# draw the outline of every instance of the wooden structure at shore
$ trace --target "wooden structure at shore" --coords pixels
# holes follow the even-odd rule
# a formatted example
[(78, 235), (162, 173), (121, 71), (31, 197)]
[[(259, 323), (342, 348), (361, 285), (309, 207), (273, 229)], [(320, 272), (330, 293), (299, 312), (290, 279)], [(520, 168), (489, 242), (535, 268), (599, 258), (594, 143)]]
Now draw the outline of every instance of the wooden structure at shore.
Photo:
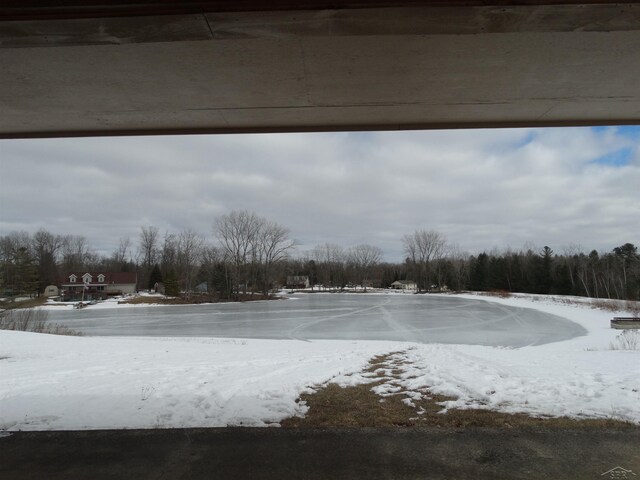
[(640, 318), (636, 317), (614, 317), (611, 321), (611, 328), (618, 329), (640, 329)]

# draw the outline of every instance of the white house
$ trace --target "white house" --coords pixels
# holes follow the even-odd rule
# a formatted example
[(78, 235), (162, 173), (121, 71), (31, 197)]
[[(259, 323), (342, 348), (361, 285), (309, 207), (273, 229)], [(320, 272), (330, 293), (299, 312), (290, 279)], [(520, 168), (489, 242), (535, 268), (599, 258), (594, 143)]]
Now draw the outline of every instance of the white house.
[(298, 289), (304, 289), (310, 287), (310, 282), (308, 276), (288, 276), (286, 286), (287, 288)]
[(409, 280), (400, 280), (392, 283), (390, 286), (391, 289), (402, 290), (413, 290), (413, 291), (417, 290), (417, 283), (413, 281)]
[(64, 300), (77, 300), (83, 297), (83, 290), (85, 300), (99, 299), (103, 299), (108, 296), (128, 294), (136, 292), (137, 282), (137, 276), (135, 272), (71, 272), (61, 283), (61, 289), (63, 293)]

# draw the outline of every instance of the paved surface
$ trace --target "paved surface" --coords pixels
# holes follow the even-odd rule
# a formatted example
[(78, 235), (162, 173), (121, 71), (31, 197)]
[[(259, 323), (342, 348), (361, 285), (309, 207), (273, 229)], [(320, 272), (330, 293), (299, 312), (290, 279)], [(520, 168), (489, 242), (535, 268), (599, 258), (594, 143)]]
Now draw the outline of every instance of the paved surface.
[(566, 340), (587, 333), (581, 326), (562, 318), (531, 309), (508, 307), (484, 301), (426, 295), (400, 295), (324, 294), (295, 294), (293, 300), (204, 305), (141, 307), (50, 311), (51, 322), (63, 324), (91, 335), (180, 336), (210, 336), (238, 338), (368, 340), (411, 341), (426, 343), (447, 343), (518, 347)]
[[(531, 479), (577, 479), (638, 478), (640, 474), (640, 429), (622, 430), (471, 429), (461, 430), (437, 429), (341, 429), (303, 430), (234, 428), (230, 429), (196, 429), (52, 432), (26, 432), (0, 438), (0, 476), (3, 480), (22, 479), (161, 479), (368, 479), (499, 479), (508, 478)], [(616, 477), (602, 474), (618, 467), (635, 472), (638, 476)]]

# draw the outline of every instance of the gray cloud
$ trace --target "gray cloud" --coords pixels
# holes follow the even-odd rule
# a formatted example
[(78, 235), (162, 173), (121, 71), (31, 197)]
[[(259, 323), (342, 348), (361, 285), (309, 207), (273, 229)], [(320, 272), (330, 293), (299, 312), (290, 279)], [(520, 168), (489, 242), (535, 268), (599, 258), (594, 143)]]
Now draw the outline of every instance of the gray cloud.
[[(573, 243), (606, 251), (625, 242), (640, 242), (640, 148), (637, 137), (622, 134), (616, 129), (567, 128), (453, 131), (161, 137), (17, 140), (0, 142), (0, 235), (15, 230), (36, 231), (41, 226), (55, 233), (83, 234), (96, 251), (108, 254), (117, 246), (120, 237), (129, 236), (135, 243), (142, 225), (156, 225), (164, 232), (191, 228), (212, 239), (211, 227), (216, 217), (233, 209), (247, 208), (287, 226), (304, 250), (328, 241), (346, 246), (366, 242), (382, 247), (390, 261), (402, 258), (401, 236), (418, 228), (436, 229), (466, 250), (474, 252), (497, 247), (519, 247), (526, 243), (556, 248)], [(599, 163), (599, 159), (626, 147), (634, 152), (628, 165), (616, 166)]]

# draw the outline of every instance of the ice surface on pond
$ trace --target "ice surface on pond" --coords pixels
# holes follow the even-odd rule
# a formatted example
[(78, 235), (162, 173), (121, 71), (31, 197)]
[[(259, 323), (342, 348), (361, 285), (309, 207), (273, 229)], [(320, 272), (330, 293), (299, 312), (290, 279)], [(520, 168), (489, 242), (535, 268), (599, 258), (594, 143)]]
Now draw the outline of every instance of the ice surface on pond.
[(95, 336), (208, 336), (237, 338), (285, 339), (378, 340), (519, 347), (530, 345), (538, 345), (570, 339), (587, 333), (583, 327), (564, 318), (536, 310), (450, 296), (406, 295), (324, 294), (295, 294), (292, 300), (182, 306), (166, 306), (50, 311), (50, 320)]

